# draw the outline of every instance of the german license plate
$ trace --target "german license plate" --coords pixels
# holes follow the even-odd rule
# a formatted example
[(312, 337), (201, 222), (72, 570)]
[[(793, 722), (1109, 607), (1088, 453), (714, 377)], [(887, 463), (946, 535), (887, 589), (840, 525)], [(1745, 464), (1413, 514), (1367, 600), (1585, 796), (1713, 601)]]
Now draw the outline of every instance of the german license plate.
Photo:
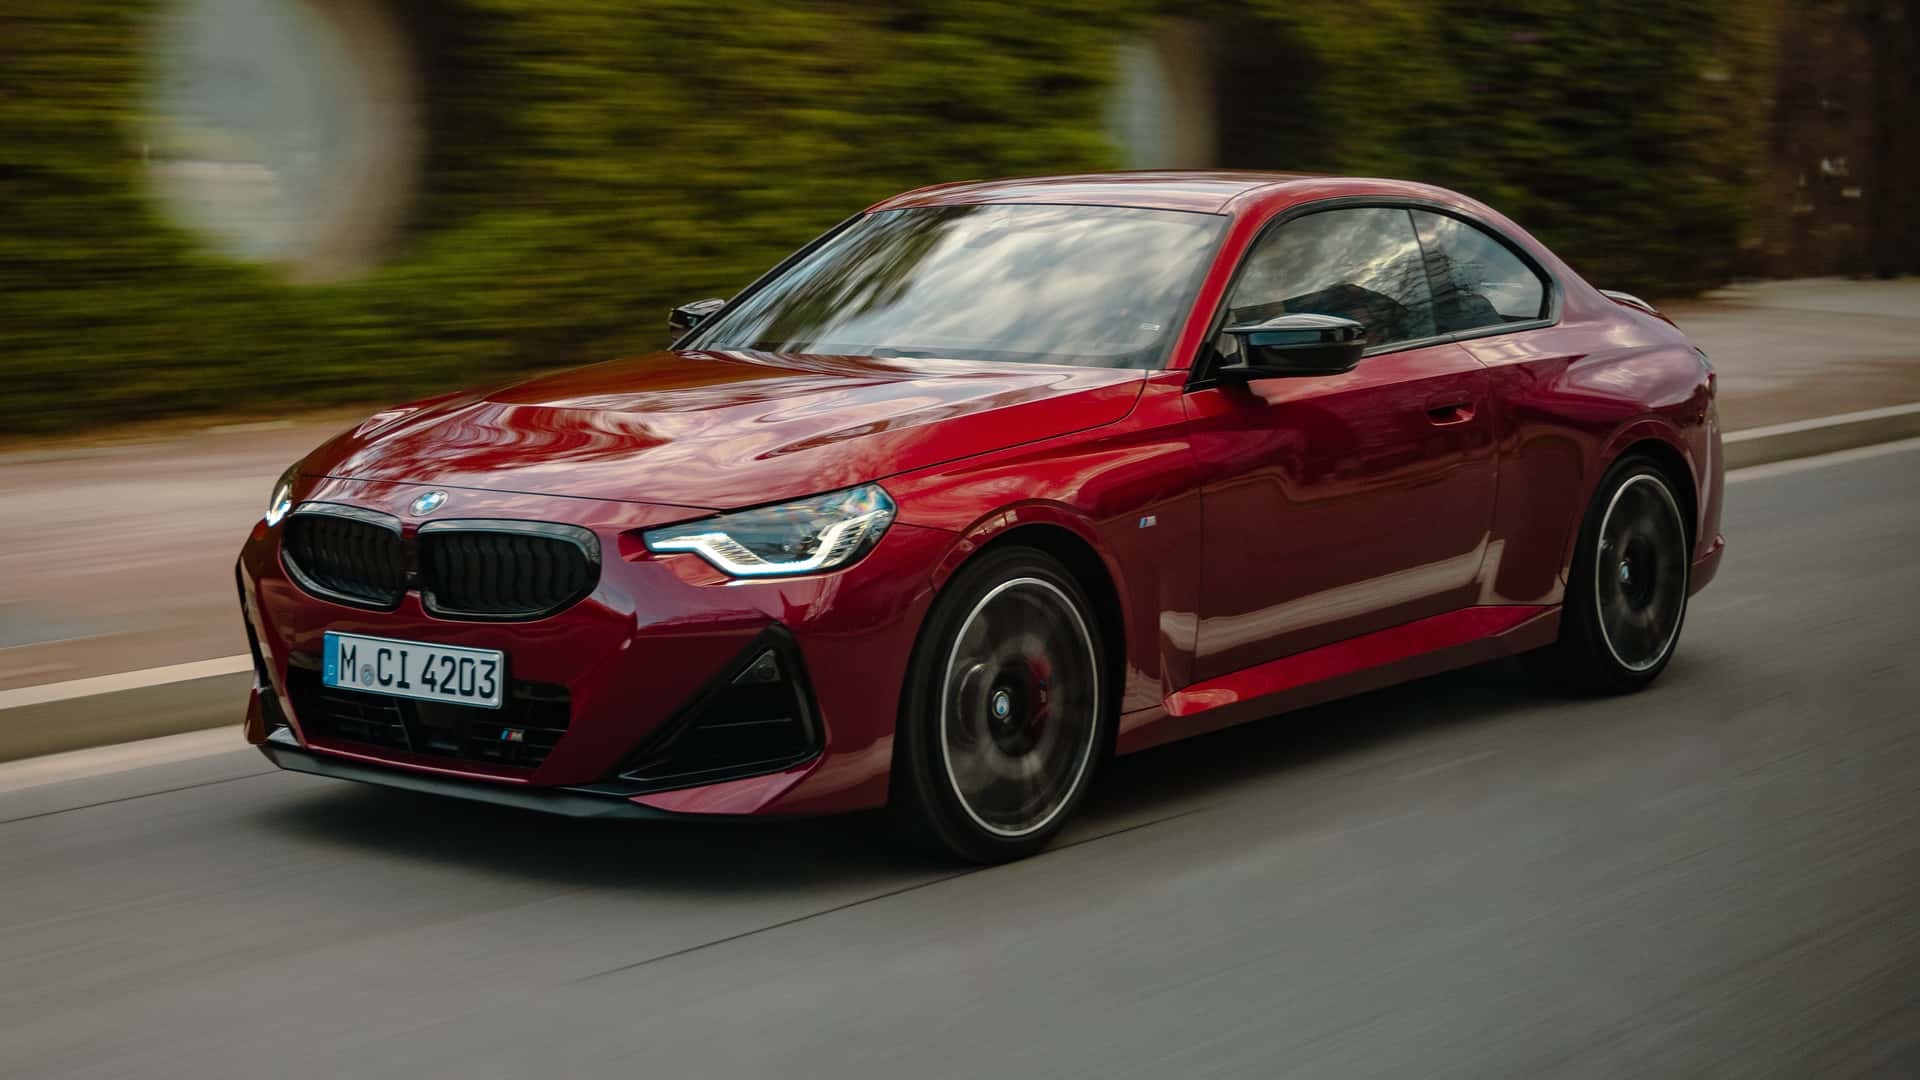
[(502, 707), (505, 666), (503, 651), (442, 645), (326, 631), (323, 643), (322, 682), (328, 687), (494, 709)]

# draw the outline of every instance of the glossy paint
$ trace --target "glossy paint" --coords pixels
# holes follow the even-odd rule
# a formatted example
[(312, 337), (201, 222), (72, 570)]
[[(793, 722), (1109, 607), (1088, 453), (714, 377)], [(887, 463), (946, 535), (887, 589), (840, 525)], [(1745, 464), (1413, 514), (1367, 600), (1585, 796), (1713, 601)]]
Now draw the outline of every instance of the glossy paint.
[[(684, 509), (656, 504), (450, 488), (450, 500), (431, 520), (465, 517), (565, 520), (594, 530), (605, 554), (600, 585), (588, 599), (557, 615), (529, 623), (473, 623), (431, 616), (412, 593), (391, 613), (335, 605), (305, 593), (287, 576), (279, 556), (280, 527), (258, 523), (241, 559), (241, 571), (256, 635), (268, 649), (275, 688), (284, 689), (291, 654), (318, 655), (322, 634), (329, 629), (440, 643), (505, 648), (511, 678), (565, 684), (571, 693), (573, 717), (568, 733), (544, 764), (532, 772), (462, 765), (458, 771), (481, 782), (546, 786), (586, 784), (604, 778), (773, 622), (806, 631), (797, 638), (833, 752), (807, 766), (720, 792), (649, 797), (670, 804), (723, 802), (728, 813), (754, 812), (776, 798), (789, 810), (802, 810), (817, 801), (830, 810), (882, 799), (892, 728), (890, 710), (874, 709), (872, 671), (901, 670), (932, 593), (928, 573), (953, 539), (933, 530), (897, 524), (868, 558), (837, 574), (746, 582), (727, 579), (694, 555), (653, 556), (636, 540), (638, 531), (688, 516)], [(358, 505), (394, 514), (411, 534), (423, 522), (409, 506), (429, 485), (303, 478), (295, 498)], [(309, 738), (284, 695), (279, 703), (303, 745), (343, 756), (369, 760), (368, 747)], [(451, 772), (445, 759), (382, 753), (376, 759), (435, 774)]]
[[(1488, 372), (1461, 344), (1446, 343), (1370, 357), (1345, 375), (1206, 387), (1187, 394), (1188, 438), (1196, 456), (1209, 523), (1231, 523), (1235, 542), (1211, 547), (1204, 565), (1196, 676), (1205, 679), (1475, 603), (1488, 546), (1497, 484)], [(1382, 527), (1394, 521), (1419, 522), (1417, 527)]]
[(1047, 438), (1116, 422), (1131, 411), (1144, 371), (959, 361), (665, 352), (555, 374), (482, 394), (445, 400), (376, 428), (343, 434), (308, 459), (314, 471), (334, 477), (651, 502), (710, 509), (737, 508), (851, 486), (879, 476), (998, 449), (1012, 440)]
[(1395, 680), (1413, 678), (1551, 644), (1558, 629), (1558, 608), (1514, 605), (1468, 606), (1270, 661), (1179, 690), (1166, 699), (1164, 717), (1149, 725), (1132, 716), (1119, 732), (1119, 750), (1130, 752), (1268, 715), (1279, 708), (1297, 708), (1332, 700), (1381, 685), (1381, 676), (1391, 671)]
[[(240, 557), (247, 613), (280, 687), (290, 654), (315, 651), (326, 629), (508, 650), (513, 678), (566, 683), (574, 698), (573, 726), (546, 763), (529, 774), (382, 753), (295, 736), (315, 751), (490, 784), (554, 786), (601, 780), (772, 622), (789, 628), (808, 667), (826, 734), (822, 756), (781, 773), (642, 797), (647, 805), (672, 812), (738, 815), (845, 811), (884, 803), (902, 687), (920, 624), (939, 589), (964, 562), (995, 542), (1037, 543), (1067, 561), (1109, 622), (1123, 752), (1552, 641), (1580, 517), (1607, 465), (1628, 450), (1657, 453), (1692, 508), (1696, 590), (1718, 567), (1722, 469), (1711, 372), (1677, 328), (1658, 316), (1601, 295), (1498, 213), (1442, 189), (1388, 181), (1205, 173), (1104, 175), (955, 185), (906, 194), (879, 207), (1013, 201), (1133, 205), (1228, 215), (1231, 226), (1162, 371), (967, 362), (668, 352), (392, 409), (341, 435), (304, 460), (294, 497), (377, 508), (417, 529), (411, 499), (434, 487), (451, 495), (435, 516), (567, 521), (595, 530), (607, 555), (601, 584), (585, 602), (540, 622), (478, 624), (431, 617), (412, 595), (391, 614), (340, 607), (301, 592), (279, 562), (280, 529), (257, 524)], [(1329, 201), (1434, 206), (1489, 226), (1516, 242), (1559, 283), (1553, 318), (1533, 327), (1372, 354), (1347, 375), (1214, 385), (1195, 366), (1240, 259), (1264, 225)], [(869, 557), (839, 572), (777, 581), (730, 581), (693, 555), (652, 556), (637, 539), (644, 528), (878, 480), (898, 503), (896, 523)], [(257, 700), (250, 711), (249, 738), (264, 739)]]

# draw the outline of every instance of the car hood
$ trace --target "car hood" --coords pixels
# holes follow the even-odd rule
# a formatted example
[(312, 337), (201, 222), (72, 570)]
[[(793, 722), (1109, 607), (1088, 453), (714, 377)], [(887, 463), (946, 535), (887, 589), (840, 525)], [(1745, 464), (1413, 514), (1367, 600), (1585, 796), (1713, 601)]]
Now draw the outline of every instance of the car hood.
[(1145, 371), (969, 361), (768, 355), (761, 353), (664, 352), (557, 373), (485, 393), (439, 398), (377, 415), (320, 448), (304, 462), (302, 472), (352, 479), (647, 502), (718, 511), (842, 488), (923, 467), (1115, 422), (1130, 412), (1144, 382)]

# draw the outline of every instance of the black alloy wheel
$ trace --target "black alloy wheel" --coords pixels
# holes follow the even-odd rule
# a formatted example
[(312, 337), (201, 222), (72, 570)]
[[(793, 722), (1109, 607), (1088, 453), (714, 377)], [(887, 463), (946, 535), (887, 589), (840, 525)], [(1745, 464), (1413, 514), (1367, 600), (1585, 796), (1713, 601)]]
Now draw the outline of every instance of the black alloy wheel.
[(1574, 690), (1606, 693), (1630, 692), (1650, 684), (1672, 659), (1681, 632), (1690, 588), (1690, 530), (1666, 475), (1646, 458), (1629, 457), (1616, 464), (1603, 480), (1584, 520), (1566, 593), (1559, 641), (1536, 657), (1551, 677)]
[(915, 824), (950, 854), (978, 862), (1004, 861), (1036, 852), (1056, 833), (1085, 792), (1110, 735), (1110, 711), (1100, 629), (1080, 587), (1057, 561), (1031, 548), (1011, 547), (989, 552), (963, 569), (936, 600), (917, 647), (902, 708), (895, 776), (904, 790), (897, 801)]

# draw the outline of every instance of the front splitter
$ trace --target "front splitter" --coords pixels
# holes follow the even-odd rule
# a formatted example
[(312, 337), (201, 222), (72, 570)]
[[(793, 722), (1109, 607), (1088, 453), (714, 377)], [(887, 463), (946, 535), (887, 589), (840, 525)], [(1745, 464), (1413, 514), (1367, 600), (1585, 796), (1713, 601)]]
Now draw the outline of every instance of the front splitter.
[(274, 731), (258, 748), (268, 759), (281, 768), (309, 774), (570, 817), (665, 821), (699, 820), (703, 815), (676, 813), (637, 803), (616, 795), (565, 788), (532, 788), (458, 779), (363, 763), (302, 747), (285, 728)]

